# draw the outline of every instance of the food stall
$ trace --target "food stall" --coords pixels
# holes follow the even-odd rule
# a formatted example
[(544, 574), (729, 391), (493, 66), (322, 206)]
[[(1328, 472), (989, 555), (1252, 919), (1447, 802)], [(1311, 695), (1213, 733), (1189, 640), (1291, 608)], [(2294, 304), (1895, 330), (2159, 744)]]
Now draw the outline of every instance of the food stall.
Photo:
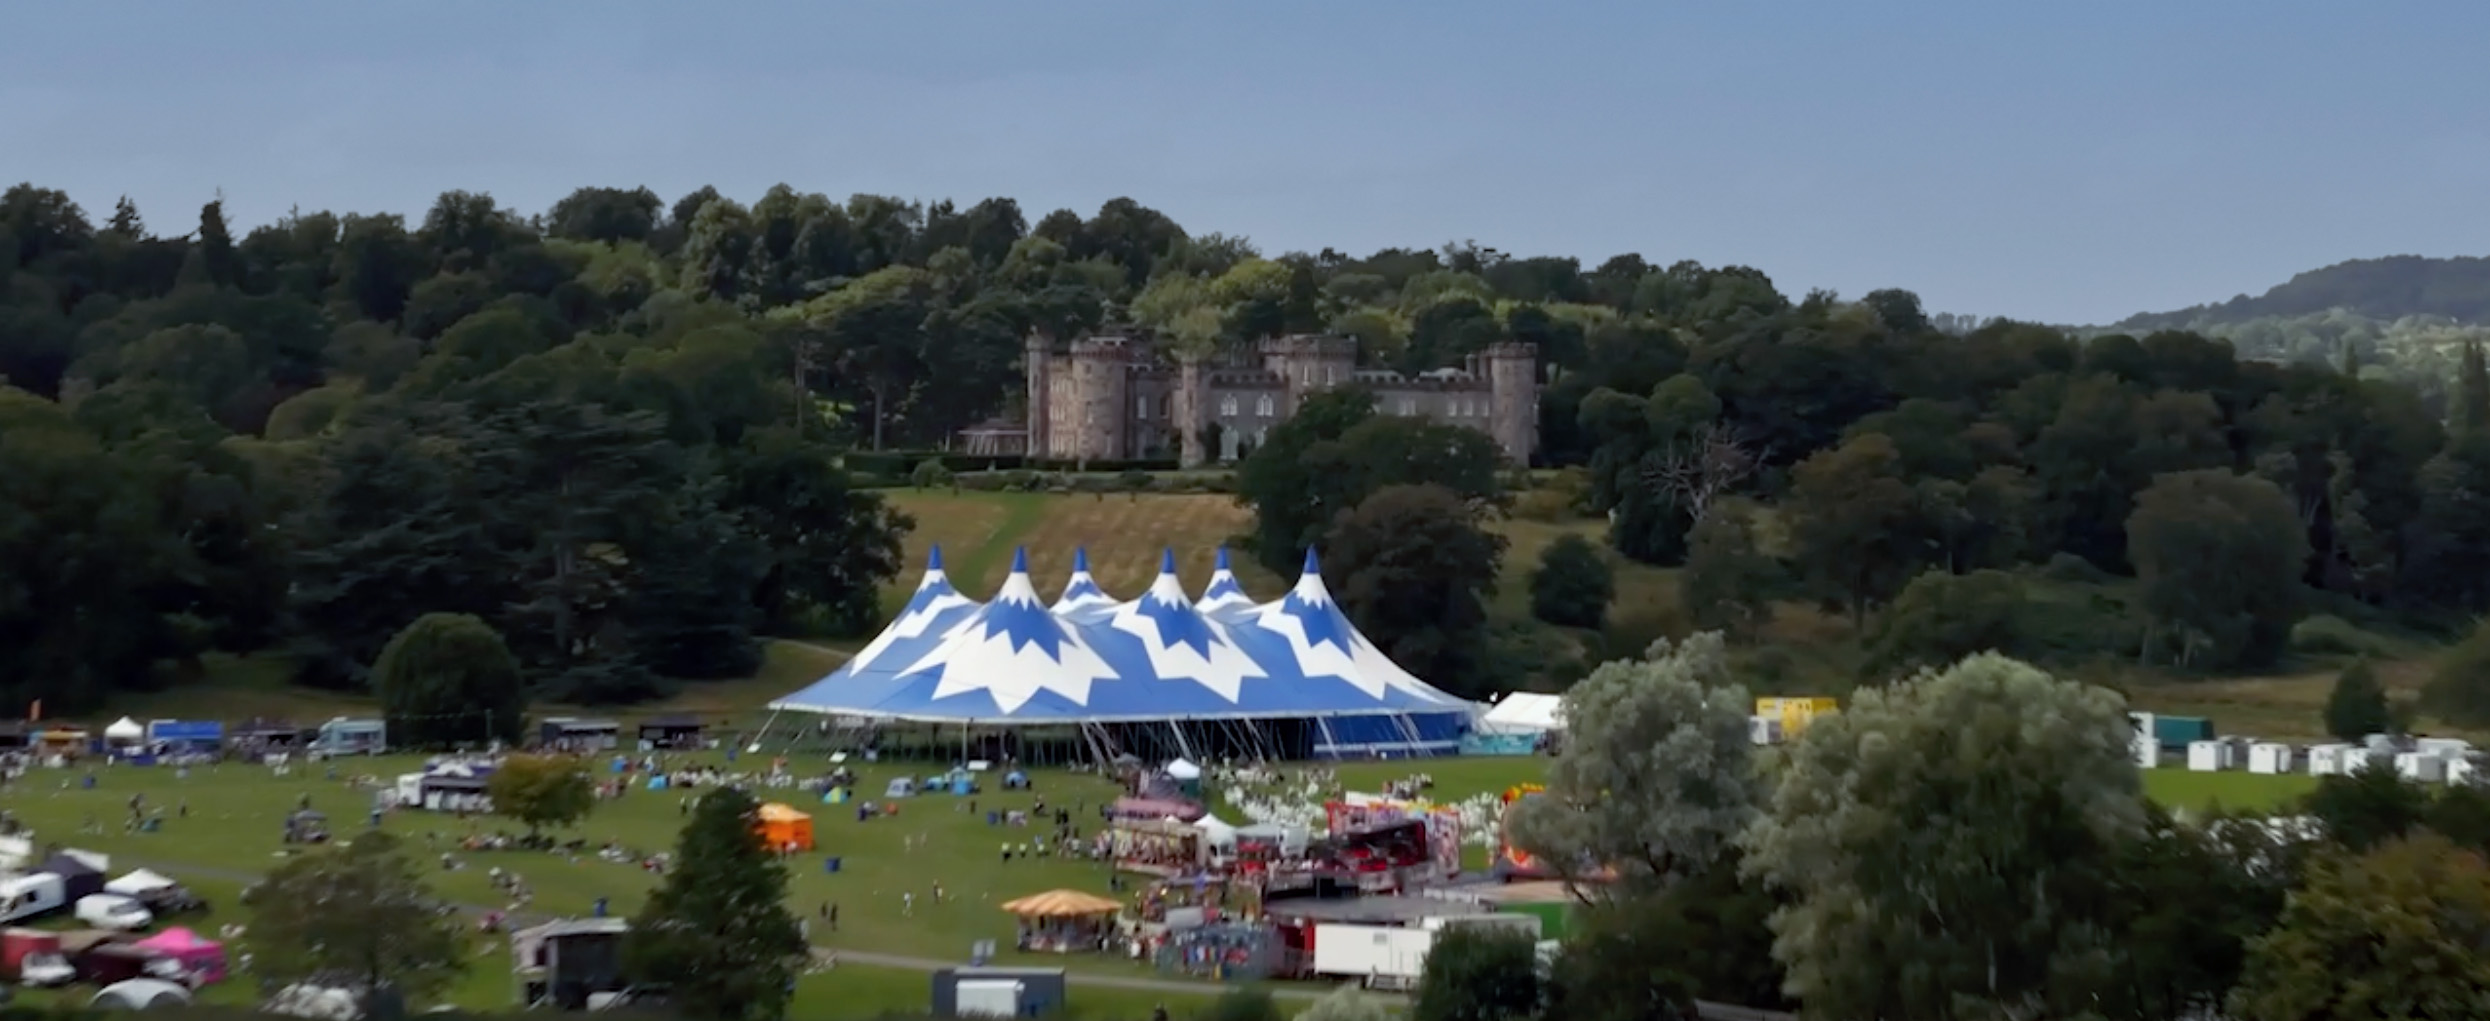
[(563, 716), (547, 718), (540, 723), (538, 736), (541, 747), (550, 750), (574, 753), (609, 751), (619, 747), (620, 723), (606, 719), (589, 719)]
[(227, 976), (227, 958), (223, 943), (203, 937), (191, 929), (176, 926), (135, 942), (133, 946), (152, 951), (176, 963), (199, 984), (222, 982)]
[(33, 746), (38, 754), (46, 757), (75, 758), (92, 751), (93, 735), (86, 728), (70, 725), (57, 725), (37, 731), (33, 738)]
[(637, 738), (645, 746), (652, 749), (698, 749), (702, 743), (704, 727), (695, 717), (684, 715), (669, 715), (642, 721), (637, 728)]
[(1203, 833), (1194, 826), (1171, 816), (1155, 820), (1119, 819), (1112, 824), (1108, 833), (1111, 855), (1118, 869), (1160, 876), (1170, 876), (1191, 873), (1203, 867), (1206, 857)]
[(1000, 907), (1018, 920), (1017, 948), (1023, 951), (1064, 953), (1101, 951), (1114, 928), (1115, 919), (1123, 907), (1114, 900), (1078, 891), (1059, 889), (1007, 902)]

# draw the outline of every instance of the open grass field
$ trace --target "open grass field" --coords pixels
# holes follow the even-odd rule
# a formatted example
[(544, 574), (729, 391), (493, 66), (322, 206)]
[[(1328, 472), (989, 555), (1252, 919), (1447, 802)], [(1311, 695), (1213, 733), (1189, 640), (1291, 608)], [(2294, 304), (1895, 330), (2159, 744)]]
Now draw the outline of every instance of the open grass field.
[[(790, 906), (812, 920), (812, 939), (818, 945), (937, 960), (965, 960), (974, 940), (996, 940), (1004, 961), (1068, 966), (1086, 974), (1162, 978), (1142, 965), (1093, 957), (1027, 956), (1012, 953), (1013, 922), (995, 906), (1014, 897), (1062, 887), (1109, 895), (1106, 865), (1053, 858), (1001, 860), (1002, 843), (1028, 844), (1030, 829), (987, 826), (983, 812), (1033, 808), (1040, 797), (1089, 819), (1116, 791), (1104, 780), (1048, 771), (1035, 792), (985, 793), (972, 800), (941, 795), (906, 799), (898, 815), (859, 822), (853, 805), (796, 804), (814, 813), (819, 850), (790, 859)], [(282, 819), (304, 798), (327, 816), (336, 838), (347, 841), (370, 828), (371, 783), (418, 767), (416, 757), (382, 757), (303, 767), (284, 777), (263, 766), (231, 764), (180, 774), (164, 768), (100, 767), (89, 789), (82, 770), (38, 770), (0, 793), (0, 806), (34, 829), (38, 838), (111, 854), (116, 872), (145, 865), (189, 883), (218, 908), (206, 917), (181, 920), (204, 931), (242, 919), (236, 907), (240, 889), (283, 860)], [(379, 827), (406, 840), (429, 865), (449, 853), (460, 867), (430, 873), (438, 894), (473, 908), (508, 907), (487, 878), (491, 867), (518, 873), (534, 891), (525, 916), (587, 916), (601, 897), (617, 915), (634, 912), (658, 879), (635, 866), (540, 852), (457, 850), (466, 833), (519, 832), (498, 820), (402, 810), (381, 816)], [(682, 817), (684, 794), (637, 790), (599, 804), (594, 815), (570, 833), (595, 847), (610, 841), (640, 852), (670, 849)], [(848, 965), (806, 982), (839, 1010), (799, 1014), (806, 1017), (861, 1017), (923, 1006), (927, 980), (922, 972)], [(478, 965), (451, 997), (461, 1007), (505, 1006), (512, 996), (506, 954), (480, 939)], [(1113, 1009), (1097, 1017), (1145, 1017), (1152, 1002), (1185, 1000), (1184, 995), (1083, 984), (1075, 996)], [(129, 832), (124, 825), (134, 793), (168, 812), (160, 833)], [(874, 792), (907, 768), (863, 767), (860, 790)], [(841, 920), (835, 933), (819, 918), (822, 906), (836, 904)], [(1203, 985), (1194, 1000), (1217, 994), (1219, 987)], [(825, 870), (830, 856), (841, 860), (838, 873)]]

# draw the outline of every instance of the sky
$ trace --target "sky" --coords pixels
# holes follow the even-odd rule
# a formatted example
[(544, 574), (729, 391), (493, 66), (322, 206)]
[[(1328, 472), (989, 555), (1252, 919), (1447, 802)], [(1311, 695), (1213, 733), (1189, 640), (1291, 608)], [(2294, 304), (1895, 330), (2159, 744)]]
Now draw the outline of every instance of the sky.
[(2490, 254), (2490, 77), (2478, 45), (2490, 35), (2490, 3), (2468, 2), (1855, 2), (1290, 2), (808, 2), (158, 2), (0, 0), (0, 178), (65, 189), (100, 220), (126, 194), (157, 229), (182, 231), (218, 192), (244, 228), (302, 209), (420, 214), (441, 190), (472, 189), (534, 214), (579, 185), (649, 186), (669, 201), (706, 183), (747, 202), (776, 182), (840, 197), (860, 191), (928, 200), (1013, 196), (1031, 217), (1128, 195), (1196, 232), (1246, 235), (1267, 253), (1476, 242), (1508, 252), (1754, 265), (1789, 293), (1909, 287), (1933, 310), (2084, 324), (2259, 292), (2304, 270), (2359, 256)]

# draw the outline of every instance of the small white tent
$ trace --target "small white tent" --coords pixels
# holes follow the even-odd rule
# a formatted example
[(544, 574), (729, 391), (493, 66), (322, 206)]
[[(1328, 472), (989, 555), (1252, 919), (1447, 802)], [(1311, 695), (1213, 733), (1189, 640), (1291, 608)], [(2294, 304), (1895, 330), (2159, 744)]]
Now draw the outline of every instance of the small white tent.
[(145, 737), (145, 727), (131, 718), (125, 716), (104, 729), (104, 737), (108, 742), (118, 744), (133, 744), (143, 741)]
[(1202, 771), (1200, 767), (1180, 757), (1168, 763), (1163, 770), (1169, 778), (1179, 781), (1192, 781), (1201, 779)]
[(1205, 845), (1215, 851), (1234, 851), (1238, 838), (1238, 828), (1213, 814), (1204, 816), (1191, 825), (1201, 833)]
[(1563, 730), (1563, 701), (1560, 696), (1540, 693), (1516, 692), (1499, 701), (1478, 719), (1475, 729), (1484, 734), (1516, 735), (1532, 735)]

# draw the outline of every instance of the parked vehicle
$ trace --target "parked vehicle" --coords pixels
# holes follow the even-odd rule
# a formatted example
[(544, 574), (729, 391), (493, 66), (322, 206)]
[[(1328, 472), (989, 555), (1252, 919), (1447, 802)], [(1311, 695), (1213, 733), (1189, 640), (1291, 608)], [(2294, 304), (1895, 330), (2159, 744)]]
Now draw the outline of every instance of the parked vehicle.
[(0, 923), (14, 923), (49, 915), (67, 907), (65, 888), (60, 877), (49, 873), (30, 873), (0, 878)]
[(45, 987), (67, 984), (76, 978), (76, 970), (64, 955), (60, 933), (26, 928), (11, 928), (0, 932), (0, 977), (31, 986)]
[(75, 915), (81, 922), (99, 929), (118, 931), (134, 931), (143, 930), (153, 923), (152, 913), (135, 898), (118, 894), (103, 893), (89, 895), (78, 899), (75, 908)]

